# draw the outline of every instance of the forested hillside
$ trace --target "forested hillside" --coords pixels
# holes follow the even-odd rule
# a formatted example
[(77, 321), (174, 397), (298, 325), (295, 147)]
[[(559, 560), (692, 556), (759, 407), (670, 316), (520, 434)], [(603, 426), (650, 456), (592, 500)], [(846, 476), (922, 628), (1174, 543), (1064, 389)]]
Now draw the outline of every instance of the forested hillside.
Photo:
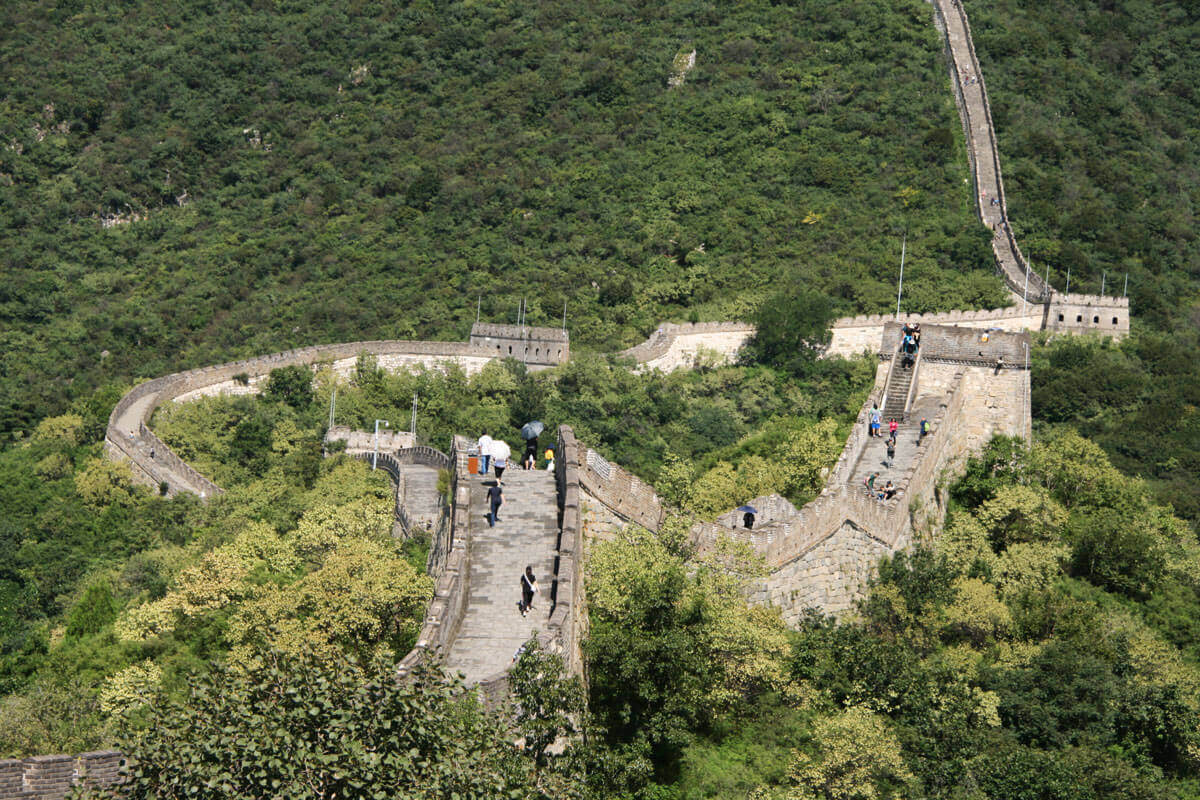
[(1194, 524), (1200, 516), (1200, 412), (1200, 240), (1196, 235), (1196, 216), (1200, 208), (1200, 155), (1195, 144), (1200, 118), (1195, 76), (1200, 73), (1200, 8), (1193, 3), (1083, 2), (1002, 0), (970, 7), (972, 27), (993, 110), (1013, 227), (1023, 248), (1040, 272), (1050, 266), (1053, 285), (1062, 291), (1069, 269), (1073, 291), (1121, 293), (1128, 272), (1134, 336), (1117, 348), (1062, 341), (1034, 354), (1034, 416), (1049, 422), (1069, 422), (1101, 444), (1120, 468), (1150, 479), (1161, 502), (1170, 503)]
[[(776, 610), (746, 602), (763, 564), (734, 545), (697, 555), (685, 537), (690, 523), (773, 490), (801, 504), (820, 491), (870, 381), (872, 361), (816, 360), (806, 342), (835, 314), (892, 308), (902, 235), (907, 235), (905, 308), (920, 312), (1006, 302), (973, 201), (960, 126), (930, 5), (916, 0), (645, 4), (629, 3), (105, 2), (43, 0), (0, 7), (0, 687), (0, 757), (116, 746), (144, 761), (126, 796), (314, 797), (390, 794), (602, 800), (940, 798), (1182, 800), (1200, 795), (1200, 255), (1196, 227), (1199, 10), (1183, 2), (998, 0), (968, 7), (994, 113), (1013, 224), (1023, 248), (1058, 288), (1095, 292), (1130, 275), (1134, 331), (1123, 343), (1043, 336), (1032, 351), (1034, 443), (998, 438), (942, 488), (948, 516), (940, 534), (885, 562), (855, 614), (786, 627)], [(389, 484), (355, 460), (321, 454), (333, 386), (340, 422), (364, 429), (375, 419), (406, 420), (415, 392), (422, 440), (443, 448), (452, 433), (508, 435), (529, 418), (572, 425), (582, 440), (646, 480), (679, 513), (656, 535), (633, 528), (588, 550), (587, 690), (560, 675), (561, 660), (533, 648), (514, 662), (523, 748), (450, 677), (434, 671), (395, 682), (396, 659), (411, 647), (432, 588), (424, 567), (428, 539), (394, 539)], [(330, 371), (277, 370), (260, 397), (212, 398), (161, 408), (153, 423), (166, 442), (228, 489), (219, 499), (160, 498), (102, 455), (105, 421), (135, 379), (303, 344), (376, 338), (464, 338), (478, 306), (484, 320), (511, 322), (525, 297), (531, 324), (557, 324), (566, 305), (573, 360), (538, 374), (511, 360), (480, 371), (388, 375), (366, 359), (338, 385)], [(639, 376), (606, 356), (669, 319), (755, 320), (763, 334), (739, 364)], [(560, 757), (546, 750), (566, 730), (584, 730)]]
[(1140, 322), (1157, 328), (1196, 327), (1200, 290), (1200, 242), (1196, 235), (1196, 218), (1200, 208), (1200, 153), (1195, 142), (1200, 123), (1196, 78), (1200, 71), (1200, 8), (1195, 3), (1082, 0), (998, 0), (969, 7), (976, 47), (986, 79), (1003, 163), (1011, 221), (1024, 250), (1040, 272), (1049, 264), (1054, 285), (1062, 291), (1069, 268), (1072, 290), (1099, 293), (1106, 272), (1106, 292), (1120, 294), (1128, 272), (1131, 307)]
[[(778, 283), (799, 280), (826, 291), (841, 311), (881, 311), (893, 303), (902, 231), (908, 227), (907, 306), (914, 311), (1003, 304), (983, 227), (973, 223), (962, 138), (929, 5), (921, 2), (715, 5), (608, 2), (523, 4), (147, 2), (130, 5), (45, 1), (0, 9), (0, 272), (0, 431), (26, 430), (97, 385), (311, 343), (371, 338), (464, 337), (481, 296), (484, 320), (514, 321), (520, 297), (528, 298), (530, 323), (558, 322), (565, 302), (574, 343), (606, 351), (634, 343), (664, 319), (742, 317)], [(680, 88), (667, 89), (677, 56), (696, 49), (696, 63)]]

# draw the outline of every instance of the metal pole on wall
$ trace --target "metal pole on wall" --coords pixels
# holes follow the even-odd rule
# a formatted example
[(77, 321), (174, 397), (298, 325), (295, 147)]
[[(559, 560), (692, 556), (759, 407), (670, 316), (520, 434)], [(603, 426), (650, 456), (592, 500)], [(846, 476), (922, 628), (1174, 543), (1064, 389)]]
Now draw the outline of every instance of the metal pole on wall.
[(416, 442), (415, 430), (418, 400), (418, 396), (415, 392), (413, 396), (412, 413), (410, 427), (410, 432), (415, 446)]
[(567, 300), (564, 299), (564, 306), (562, 324), (562, 329), (564, 333), (566, 332), (565, 323), (566, 323), (567, 307)]
[(475, 323), (477, 324), (479, 323), (481, 308), (481, 295), (477, 295), (477, 311)]
[(1025, 355), (1025, 371), (1024, 380), (1027, 384), (1025, 394), (1026, 402), (1023, 404), (1025, 412), (1023, 416), (1022, 426), (1022, 436), (1027, 427), (1031, 428), (1031, 424), (1030, 415), (1031, 411), (1029, 408), (1031, 387), (1029, 385), (1031, 375), (1029, 363), (1029, 350), (1028, 343), (1022, 342)]
[(1068, 266), (1066, 281), (1066, 287), (1064, 293), (1069, 294), (1070, 267)]
[(1106, 277), (1106, 271), (1102, 271), (1102, 285), (1100, 294), (1102, 297), (1105, 293)]
[(897, 322), (900, 317), (901, 300), (906, 248), (906, 230), (902, 240), (902, 254), (900, 268), (900, 273), (898, 287), (896, 315)]
[(1127, 297), (1128, 279), (1128, 273), (1126, 273), (1124, 280), (1124, 285), (1122, 297)]
[(1029, 262), (1027, 260), (1026, 267), (1026, 272), (1023, 296), (1023, 315), (1027, 310), (1027, 301), (1028, 287), (1030, 268)]
[(374, 438), (374, 442), (372, 462), (372, 468), (373, 472), (377, 468), (378, 446), (378, 440), (379, 426), (382, 421), (385, 427), (389, 427), (390, 423), (386, 420), (375, 419)]
[(335, 421), (336, 397), (337, 389), (336, 386), (332, 389), (329, 422), (328, 426), (330, 429), (334, 427)]

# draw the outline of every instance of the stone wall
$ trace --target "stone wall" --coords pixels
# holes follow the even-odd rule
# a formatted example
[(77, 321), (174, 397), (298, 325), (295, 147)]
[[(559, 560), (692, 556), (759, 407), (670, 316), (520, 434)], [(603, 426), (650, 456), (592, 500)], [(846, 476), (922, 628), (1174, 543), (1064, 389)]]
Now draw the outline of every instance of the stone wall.
[(469, 592), (470, 570), (469, 552), (470, 540), (470, 492), (468, 484), (467, 452), (473, 443), (464, 437), (455, 436), (447, 462), (453, 466), (451, 488), (453, 501), (449, 526), (438, 526), (437, 533), (441, 536), (431, 544), (430, 573), (436, 580), (433, 598), (430, 603), (415, 647), (400, 662), (398, 672), (402, 677), (431, 654), (448, 651), (457, 633), (466, 609)]
[[(475, 326), (480, 343), (373, 341), (320, 345), (176, 373), (140, 384), (124, 396), (111, 413), (106, 434), (106, 452), (111, 458), (130, 462), (135, 479), (151, 485), (167, 484), (168, 496), (185, 490), (207, 498), (222, 492), (221, 488), (180, 459), (147, 427), (154, 412), (161, 403), (223, 393), (233, 394), (258, 392), (273, 369), (290, 366), (305, 366), (316, 369), (328, 363), (338, 374), (349, 375), (355, 370), (360, 353), (373, 355), (382, 369), (394, 371), (417, 368), (440, 369), (456, 366), (472, 374), (499, 357), (509, 357), (486, 343), (489, 333), (508, 334), (513, 326)], [(544, 361), (569, 355), (566, 333), (552, 329), (524, 328), (525, 342), (532, 343), (536, 352), (553, 341), (556, 355), (540, 357)]]
[(679, 368), (692, 368), (705, 353), (716, 354), (720, 360), (732, 361), (748, 339), (753, 335), (754, 327), (748, 323), (736, 322), (708, 322), (683, 324), (664, 323), (643, 343), (621, 352), (621, 356), (633, 359), (641, 370), (658, 370), (669, 372)]
[(389, 429), (381, 429), (377, 440), (373, 431), (355, 431), (346, 426), (335, 426), (329, 428), (324, 438), (326, 444), (337, 441), (345, 442), (344, 452), (351, 455), (362, 453), (374, 453), (377, 445), (379, 453), (390, 453), (415, 446), (414, 435), (407, 431), (396, 431)]
[(38, 756), (22, 759), (0, 759), (0, 800), (58, 800), (67, 796), (75, 786), (109, 787), (121, 781), (120, 769), (125, 765), (125, 757), (118, 751), (99, 751), (75, 755), (54, 755)]
[(633, 522), (653, 531), (657, 531), (668, 512), (652, 487), (624, 469), (609, 462), (592, 449), (581, 447), (580, 472), (580, 485), (584, 496), (602, 504), (623, 520)]

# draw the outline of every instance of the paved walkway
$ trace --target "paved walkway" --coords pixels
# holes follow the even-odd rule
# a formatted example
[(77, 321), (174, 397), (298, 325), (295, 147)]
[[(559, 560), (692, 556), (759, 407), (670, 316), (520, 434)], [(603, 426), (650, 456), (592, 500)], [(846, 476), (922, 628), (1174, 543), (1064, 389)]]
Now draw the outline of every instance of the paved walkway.
[(432, 528), (436, 525), (440, 515), (441, 499), (437, 490), (438, 472), (436, 468), (423, 465), (400, 465), (402, 480), (402, 492), (401, 501), (412, 525), (419, 529)]
[[(1025, 292), (1026, 270), (1023, 259), (1002, 226), (1006, 225), (1005, 205), (992, 205), (992, 199), (1004, 200), (1002, 178), (999, 172), (999, 156), (988, 108), (984, 83), (975, 66), (977, 60), (966, 22), (965, 12), (961, 12), (956, 0), (935, 0), (945, 22), (948, 43), (966, 107), (966, 120), (969, 133), (967, 144), (972, 150), (979, 195), (976, 199), (981, 219), (993, 232), (993, 249), (1008, 285), (1019, 299)], [(1034, 299), (1042, 297), (1045, 291), (1044, 281), (1034, 273), (1028, 275), (1028, 297)]]
[(211, 488), (195, 481), (185, 470), (174, 468), (172, 455), (170, 451), (142, 438), (140, 434), (140, 422), (147, 409), (159, 399), (157, 394), (149, 394), (132, 403), (116, 421), (121, 439), (119, 447), (129, 455), (132, 450), (138, 466), (149, 474), (156, 484), (167, 483), (171, 496), (180, 491), (187, 491), (202, 497), (211, 493)]
[[(494, 528), (488, 526), (486, 492), (493, 479), (471, 478), (471, 516), (470, 573), (468, 605), (457, 636), (446, 658), (446, 667), (463, 672), (469, 686), (509, 668), (514, 652), (534, 631), (545, 627), (552, 607), (549, 600), (558, 535), (556, 487), (553, 472), (510, 470), (504, 474), (505, 503)], [(528, 617), (522, 617), (518, 609), (521, 594), (520, 577), (527, 565), (532, 565), (541, 590)]]

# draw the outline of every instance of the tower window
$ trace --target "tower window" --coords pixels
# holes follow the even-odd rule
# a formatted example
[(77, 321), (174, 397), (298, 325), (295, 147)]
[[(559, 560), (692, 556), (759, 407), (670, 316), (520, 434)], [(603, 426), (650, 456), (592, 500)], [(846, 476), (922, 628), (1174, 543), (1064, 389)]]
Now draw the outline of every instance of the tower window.
[(1058, 320), (1059, 322), (1063, 322), (1064, 320), (1064, 315), (1060, 313), (1059, 315), (1058, 313)]
[(1082, 315), (1077, 315), (1076, 321), (1077, 323), (1081, 323), (1082, 321)]
[(1094, 324), (1098, 324), (1099, 320), (1099, 317), (1098, 316), (1094, 316), (1093, 318), (1093, 322)]
[(1118, 325), (1118, 317), (1113, 317), (1112, 320), (1112, 324), (1114, 325)]

